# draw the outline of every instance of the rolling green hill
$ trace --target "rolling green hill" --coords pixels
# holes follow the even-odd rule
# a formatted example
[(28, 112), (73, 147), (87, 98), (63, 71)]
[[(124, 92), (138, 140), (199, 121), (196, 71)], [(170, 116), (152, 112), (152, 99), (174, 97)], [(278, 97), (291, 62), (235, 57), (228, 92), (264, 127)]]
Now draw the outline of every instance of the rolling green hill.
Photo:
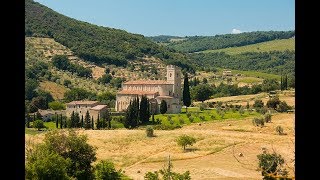
[(295, 39), (291, 38), (290, 39), (286, 39), (274, 40), (260, 43), (249, 45), (237, 47), (224, 48), (224, 49), (209, 50), (201, 51), (203, 53), (222, 52), (226, 52), (224, 53), (231, 55), (240, 54), (246, 52), (263, 52), (276, 51), (295, 50)]
[(234, 47), (242, 46), (264, 42), (269, 41), (277, 39), (287, 39), (294, 36), (295, 31), (259, 31), (255, 32), (246, 32), (238, 34), (229, 34), (210, 36), (195, 36), (187, 37), (186, 36), (187, 40), (181, 41), (170, 42), (167, 46), (177, 51), (189, 53), (197, 52), (206, 50), (223, 49), (221, 48)]
[(118, 66), (125, 66), (130, 61), (148, 56), (158, 57), (165, 62), (170, 62), (179, 60), (181, 62), (185, 57), (183, 54), (171, 52), (166, 48), (157, 44), (146, 38), (142, 35), (129, 33), (123, 30), (99, 26), (73, 19), (58, 13), (49, 8), (31, 0), (26, 0), (25, 5), (25, 36), (42, 37), (51, 37), (51, 38), (72, 50), (77, 56), (87, 61), (93, 62), (97, 64), (114, 64)]

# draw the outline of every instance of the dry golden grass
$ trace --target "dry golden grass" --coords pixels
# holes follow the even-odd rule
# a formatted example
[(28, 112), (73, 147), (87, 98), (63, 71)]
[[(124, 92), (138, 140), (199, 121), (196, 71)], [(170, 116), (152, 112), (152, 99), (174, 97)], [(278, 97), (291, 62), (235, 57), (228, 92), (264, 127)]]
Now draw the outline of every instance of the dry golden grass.
[(69, 89), (59, 84), (49, 81), (42, 81), (44, 82), (40, 82), (40, 89), (50, 92), (54, 99), (58, 100), (59, 99), (63, 99), (64, 95), (64, 93)]
[[(206, 102), (216, 102), (220, 101), (226, 103), (235, 105), (239, 105), (246, 106), (248, 101), (249, 103), (249, 105), (253, 105), (255, 100), (260, 99), (266, 104), (269, 99), (269, 97), (267, 93), (261, 93), (257, 94), (245, 95), (233, 96), (223, 97), (210, 99), (205, 101)], [(295, 92), (293, 91), (288, 91), (290, 90), (279, 93), (278, 93), (280, 101), (284, 101), (290, 106), (294, 106), (295, 104)], [(201, 102), (199, 102), (194, 102), (194, 104), (197, 104)]]
[[(79, 133), (88, 135), (88, 143), (97, 147), (97, 160), (110, 159), (115, 163), (116, 167), (125, 170), (126, 174), (135, 179), (143, 179), (144, 174), (149, 171), (153, 171), (161, 169), (169, 154), (173, 163), (173, 170), (179, 172), (190, 171), (192, 179), (261, 179), (260, 171), (256, 171), (257, 165), (257, 155), (261, 153), (261, 148), (266, 147), (269, 152), (275, 151), (283, 156), (288, 163), (287, 167), (293, 167), (291, 160), (294, 156), (294, 141), (293, 122), (294, 114), (281, 113), (283, 114), (275, 114), (272, 118), (272, 123), (268, 123), (262, 128), (253, 126), (251, 122), (251, 118), (243, 120), (231, 120), (216, 122), (210, 122), (202, 123), (201, 126), (197, 124), (186, 126), (180, 129), (169, 131), (155, 130), (156, 137), (147, 138), (144, 130), (128, 130), (124, 129), (116, 130), (79, 130)], [(178, 146), (175, 141), (176, 137), (183, 134), (187, 134), (196, 137), (197, 141), (187, 152), (183, 152), (182, 148)], [(41, 142), (43, 134), (37, 135), (26, 135), (26, 140), (33, 140), (37, 142)], [(276, 125), (281, 125), (287, 135), (277, 135), (275, 129)], [(239, 152), (243, 153), (243, 157), (237, 157)], [(233, 156), (235, 154), (239, 161)], [(290, 171), (291, 175), (294, 172)]]

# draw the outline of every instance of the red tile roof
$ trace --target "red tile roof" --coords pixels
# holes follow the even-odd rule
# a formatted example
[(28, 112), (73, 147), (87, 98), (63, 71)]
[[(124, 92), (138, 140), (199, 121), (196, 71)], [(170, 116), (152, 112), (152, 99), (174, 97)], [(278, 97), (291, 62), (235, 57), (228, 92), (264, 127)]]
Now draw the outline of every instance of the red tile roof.
[(123, 91), (119, 91), (118, 94), (130, 94), (145, 95), (153, 95), (159, 92), (151, 91), (146, 91), (132, 90), (121, 90)]
[(97, 101), (73, 101), (65, 104), (70, 105), (89, 105), (94, 104), (99, 102)]
[(89, 109), (92, 110), (100, 110), (108, 106), (106, 105), (99, 105), (95, 106)]
[(123, 83), (127, 85), (131, 84), (133, 85), (144, 84), (150, 84), (154, 85), (161, 84), (173, 84), (163, 80), (136, 80), (134, 81), (130, 81)]

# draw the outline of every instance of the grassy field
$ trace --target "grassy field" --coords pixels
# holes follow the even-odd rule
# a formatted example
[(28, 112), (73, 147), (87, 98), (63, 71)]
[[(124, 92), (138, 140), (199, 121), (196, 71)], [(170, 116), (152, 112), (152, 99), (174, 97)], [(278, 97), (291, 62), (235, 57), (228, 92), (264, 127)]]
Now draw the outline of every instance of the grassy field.
[[(256, 112), (248, 113), (250, 112), (245, 111), (245, 113), (241, 115), (238, 111), (233, 112), (230, 110), (226, 112), (223, 116), (219, 115), (215, 109), (209, 109), (201, 111), (200, 111), (198, 107), (189, 107), (187, 112), (190, 112), (192, 119), (193, 117), (193, 122), (190, 122), (190, 120), (185, 112), (185, 108), (182, 109), (182, 113), (180, 114), (166, 114), (162, 115), (162, 114), (155, 115), (155, 120), (157, 119), (161, 120), (162, 124), (170, 126), (171, 125), (188, 125), (192, 123), (196, 123), (203, 122), (213, 121), (217, 120), (218, 121), (230, 119), (243, 119), (249, 117), (257, 116), (260, 114)], [(171, 116), (171, 124), (169, 118), (168, 120), (168, 116)]]
[(263, 81), (263, 79), (254, 77), (245, 77), (241, 78), (238, 78), (238, 82), (249, 83), (250, 84), (255, 83), (259, 83)]
[[(145, 129), (138, 129), (128, 130), (124, 129), (110, 130), (77, 130), (78, 133), (87, 135), (89, 144), (97, 147), (97, 160), (108, 159), (112, 160), (117, 168), (123, 169), (127, 175), (133, 179), (143, 179), (144, 174), (149, 171), (155, 171), (162, 168), (169, 154), (173, 164), (173, 171), (181, 173), (189, 169), (192, 179), (196, 180), (205, 179), (246, 179), (250, 180), (257, 179), (262, 179), (261, 172), (257, 171), (257, 155), (262, 153), (261, 148), (264, 147), (270, 152), (275, 151), (285, 158), (286, 163), (285, 165), (289, 172), (289, 176), (294, 175), (292, 170), (294, 155), (294, 114), (281, 113), (272, 115), (272, 123), (266, 123), (264, 128), (253, 126), (251, 121), (252, 117), (237, 120), (231, 119), (224, 121), (209, 121), (200, 125), (196, 123), (174, 130), (155, 130), (155, 137), (146, 137)], [(185, 134), (195, 137), (198, 141), (192, 146), (188, 146), (186, 151), (183, 151), (181, 147), (176, 144), (176, 137)], [(30, 142), (37, 143), (43, 141), (44, 133), (34, 135), (26, 134), (26, 142)], [(277, 135), (275, 129), (278, 124), (282, 126), (286, 135)], [(240, 152), (245, 156), (237, 157)]]
[(234, 47), (221, 49), (213, 50), (209, 50), (201, 51), (204, 53), (220, 52), (224, 52), (231, 55), (234, 55), (246, 52), (263, 52), (276, 51), (295, 50), (295, 39), (291, 38), (290, 39), (286, 39), (274, 40), (260, 43), (238, 47)]
[(62, 85), (58, 84), (54, 82), (48, 81), (42, 81), (41, 83), (40, 81), (39, 87), (40, 85), (40, 89), (50, 92), (52, 96), (55, 100), (59, 100), (63, 99), (64, 95), (64, 93), (69, 89), (67, 88)]

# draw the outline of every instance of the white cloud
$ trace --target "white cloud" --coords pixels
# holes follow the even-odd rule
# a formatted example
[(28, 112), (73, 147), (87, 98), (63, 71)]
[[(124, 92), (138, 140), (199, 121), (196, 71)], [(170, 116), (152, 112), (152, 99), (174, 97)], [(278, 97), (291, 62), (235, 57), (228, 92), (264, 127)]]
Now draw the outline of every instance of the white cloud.
[(237, 34), (242, 33), (242, 31), (237, 29), (232, 29), (232, 33), (231, 31), (232, 34)]

